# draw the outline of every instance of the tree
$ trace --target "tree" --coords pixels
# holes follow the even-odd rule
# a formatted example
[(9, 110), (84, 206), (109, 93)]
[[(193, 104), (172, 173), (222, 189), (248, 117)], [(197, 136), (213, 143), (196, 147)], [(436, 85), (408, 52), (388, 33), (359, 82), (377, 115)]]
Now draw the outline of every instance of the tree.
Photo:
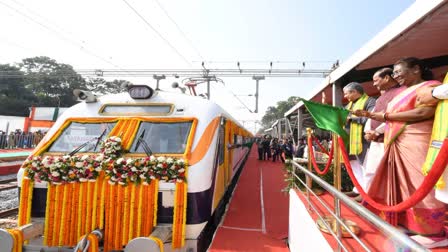
[(99, 78), (95, 78), (93, 79), (89, 79), (87, 83), (86, 82), (87, 88), (88, 90), (93, 92), (97, 94), (103, 94), (118, 93), (126, 91), (126, 87), (133, 84), (131, 82), (124, 80), (113, 80), (112, 82), (104, 80), (105, 79)]
[(23, 72), (17, 67), (8, 64), (4, 65), (0, 65), (0, 114), (5, 115), (12, 115), (29, 116), (29, 108), (37, 99), (30, 90), (26, 89), (25, 84), (25, 77)]
[(26, 87), (36, 94), (38, 98), (37, 106), (57, 106), (68, 107), (74, 105), (76, 101), (72, 93), (73, 89), (86, 89), (86, 83), (83, 77), (75, 72), (71, 65), (58, 63), (53, 59), (43, 56), (38, 57), (24, 59), (20, 65), (20, 66), (25, 73), (27, 85)]
[(281, 101), (277, 102), (277, 106), (276, 107), (272, 106), (268, 107), (266, 112), (261, 121), (262, 123), (263, 128), (267, 129), (271, 127), (274, 122), (279, 119), (284, 117), (284, 114), (295, 105), (298, 101), (298, 97), (294, 96), (292, 96), (287, 99), (287, 101)]

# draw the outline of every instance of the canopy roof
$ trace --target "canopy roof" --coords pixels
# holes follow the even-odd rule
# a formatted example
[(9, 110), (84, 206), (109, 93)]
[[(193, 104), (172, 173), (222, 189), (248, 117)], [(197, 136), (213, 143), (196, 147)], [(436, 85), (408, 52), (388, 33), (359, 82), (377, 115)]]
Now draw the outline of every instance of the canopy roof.
[[(379, 69), (385, 67), (390, 67), (400, 58), (413, 56), (422, 59), (433, 71), (436, 78), (442, 80), (448, 69), (448, 0), (418, 0), (406, 10), (378, 34), (343, 63), (338, 68), (331, 72), (311, 94), (307, 99), (321, 102), (323, 92), (326, 97), (326, 103), (332, 103), (332, 91), (331, 84), (336, 82), (339, 85), (344, 86), (350, 82), (355, 81), (362, 83), (367, 94), (372, 95), (378, 95), (378, 91), (371, 85), (371, 79), (373, 74)], [(302, 107), (304, 103), (300, 102), (284, 114), (288, 116)]]

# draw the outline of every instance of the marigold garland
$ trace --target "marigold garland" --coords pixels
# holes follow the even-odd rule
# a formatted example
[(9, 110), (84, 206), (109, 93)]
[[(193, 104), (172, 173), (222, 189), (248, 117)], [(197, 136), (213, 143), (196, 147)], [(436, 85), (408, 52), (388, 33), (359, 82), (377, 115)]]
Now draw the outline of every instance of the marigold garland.
[(100, 184), (99, 179), (97, 180), (96, 180), (93, 186), (92, 205), (92, 206), (91, 224), (89, 228), (91, 231), (98, 227), (98, 219), (97, 215), (98, 211), (98, 203), (99, 201), (98, 196), (98, 192)]
[(152, 181), (154, 182), (154, 189), (153, 196), (154, 194), (153, 207), (154, 207), (153, 214), (153, 226), (154, 228), (157, 224), (158, 205), (158, 204), (159, 180), (155, 179), (157, 180)]
[[(184, 160), (170, 157), (151, 157), (131, 159), (118, 158), (121, 152), (120, 141), (118, 137), (112, 137), (102, 143), (103, 153), (96, 156), (91, 155), (55, 157), (32, 157), (27, 160), (25, 167), (25, 175), (22, 181), (22, 189), (19, 221), (26, 222), (31, 215), (24, 211), (31, 211), (32, 189), (33, 180), (48, 182), (47, 200), (44, 236), (44, 244), (48, 246), (74, 246), (78, 238), (98, 227), (104, 230), (104, 252), (113, 249), (120, 249), (130, 240), (141, 235), (148, 236), (157, 222), (158, 183), (160, 179), (166, 182), (176, 182), (175, 213), (173, 227), (176, 225), (178, 246), (182, 247), (185, 234), (186, 188), (186, 174), (187, 164)], [(106, 145), (107, 141), (112, 144)]]
[[(88, 246), (87, 252), (99, 252), (99, 241), (98, 237), (94, 234), (90, 233), (87, 235), (87, 239), (89, 243), (89, 248)], [(86, 237), (84, 234), (83, 236), (79, 238), (78, 243)], [(82, 252), (82, 251), (78, 249), (76, 252)]]
[(187, 184), (182, 182), (180, 183), (176, 183), (175, 193), (174, 208), (173, 224), (172, 245), (172, 249), (180, 248), (184, 246), (185, 238), (186, 214)]
[(12, 252), (22, 252), (22, 245), (24, 241), (23, 240), (23, 232), (17, 229), (7, 229), (6, 231), (10, 234), (13, 239), (13, 245)]
[(61, 226), (61, 221), (60, 217), (62, 212), (63, 198), (63, 186), (61, 185), (56, 185), (56, 192), (55, 199), (56, 197), (55, 204), (55, 214), (53, 215), (57, 216), (57, 217), (53, 219), (54, 225), (53, 234), (52, 232), (53, 240), (53, 245), (60, 246), (59, 241), (59, 237)]
[(122, 239), (121, 241), (122, 245), (126, 245), (128, 240), (129, 221), (130, 209), (130, 195), (131, 191), (130, 186), (126, 187), (125, 186), (124, 197), (124, 202), (123, 221), (123, 226), (121, 230), (122, 234), (121, 235)]
[(160, 252), (164, 252), (164, 245), (162, 241), (158, 238), (153, 236), (149, 236), (148, 238), (156, 242), (156, 243), (159, 247)]
[(32, 180), (28, 179), (27, 174), (28, 176), (28, 173), (25, 169), (25, 172), (21, 182), (21, 187), (20, 202), (19, 206), (18, 225), (21, 226), (26, 224), (30, 222), (31, 211), (32, 205), (32, 198), (34, 186), (34, 184)]
[(58, 240), (58, 245), (60, 246), (64, 244), (66, 244), (65, 235), (67, 233), (65, 228), (67, 223), (67, 210), (69, 207), (70, 206), (68, 202), (68, 194), (69, 186), (67, 185), (63, 185), (58, 187), (62, 187), (63, 192), (62, 193), (63, 197), (62, 198), (62, 203), (61, 218), (61, 222), (58, 236), (59, 242)]
[(121, 239), (122, 219), (122, 212), (124, 188), (125, 187), (119, 186), (116, 187), (117, 191), (117, 195), (116, 208), (115, 216), (114, 243), (114, 247), (112, 248), (117, 249), (117, 250), (121, 248)]
[(69, 245), (75, 245), (77, 241), (78, 236), (77, 235), (77, 227), (78, 221), (77, 223), (78, 217), (78, 208), (80, 204), (79, 200), (80, 196), (80, 183), (73, 183), (73, 203), (71, 209), (71, 220), (69, 234)]

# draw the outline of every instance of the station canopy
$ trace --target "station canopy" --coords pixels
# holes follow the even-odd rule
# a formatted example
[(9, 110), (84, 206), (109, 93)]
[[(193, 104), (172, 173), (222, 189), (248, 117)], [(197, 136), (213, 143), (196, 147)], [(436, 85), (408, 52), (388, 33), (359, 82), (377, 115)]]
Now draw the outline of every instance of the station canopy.
[[(384, 67), (392, 67), (397, 60), (404, 57), (416, 57), (422, 59), (427, 66), (431, 68), (436, 79), (442, 80), (448, 70), (448, 1), (444, 0), (418, 0), (406, 10), (366, 44), (327, 76), (321, 84), (312, 92), (310, 96), (305, 98), (318, 102), (322, 102), (322, 94), (325, 93), (326, 101), (327, 104), (333, 104), (332, 97), (332, 83), (336, 83), (336, 85), (342, 87), (353, 81), (356, 81), (362, 84), (367, 94), (371, 96), (378, 96), (379, 94), (377, 89), (373, 87), (371, 79), (374, 73), (378, 70)], [(303, 108), (303, 103), (301, 101), (285, 113), (286, 118), (297, 113), (297, 110)], [(336, 104), (340, 104), (337, 100)]]

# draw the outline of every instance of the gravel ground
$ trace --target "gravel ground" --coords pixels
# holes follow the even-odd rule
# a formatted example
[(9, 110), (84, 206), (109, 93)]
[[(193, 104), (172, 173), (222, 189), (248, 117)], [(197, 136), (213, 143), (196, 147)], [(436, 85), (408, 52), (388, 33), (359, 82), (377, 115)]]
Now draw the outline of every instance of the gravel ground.
[[(0, 193), (0, 211), (1, 211), (13, 208), (18, 207), (18, 189), (10, 189), (12, 190), (8, 190), (2, 191)], [(18, 175), (14, 174), (12, 175), (0, 176), (0, 180), (2, 180), (14, 178)]]
[[(2, 191), (0, 193), (0, 211), (2, 211), (13, 208), (18, 207), (18, 189), (14, 189), (10, 190)], [(2, 219), (0, 219), (0, 228), (6, 229), (13, 228), (17, 226), (16, 221), (17, 220), (17, 216), (12, 216)], [(18, 176), (15, 174), (10, 175), (0, 176), (0, 180), (11, 179), (11, 178), (15, 178)]]

